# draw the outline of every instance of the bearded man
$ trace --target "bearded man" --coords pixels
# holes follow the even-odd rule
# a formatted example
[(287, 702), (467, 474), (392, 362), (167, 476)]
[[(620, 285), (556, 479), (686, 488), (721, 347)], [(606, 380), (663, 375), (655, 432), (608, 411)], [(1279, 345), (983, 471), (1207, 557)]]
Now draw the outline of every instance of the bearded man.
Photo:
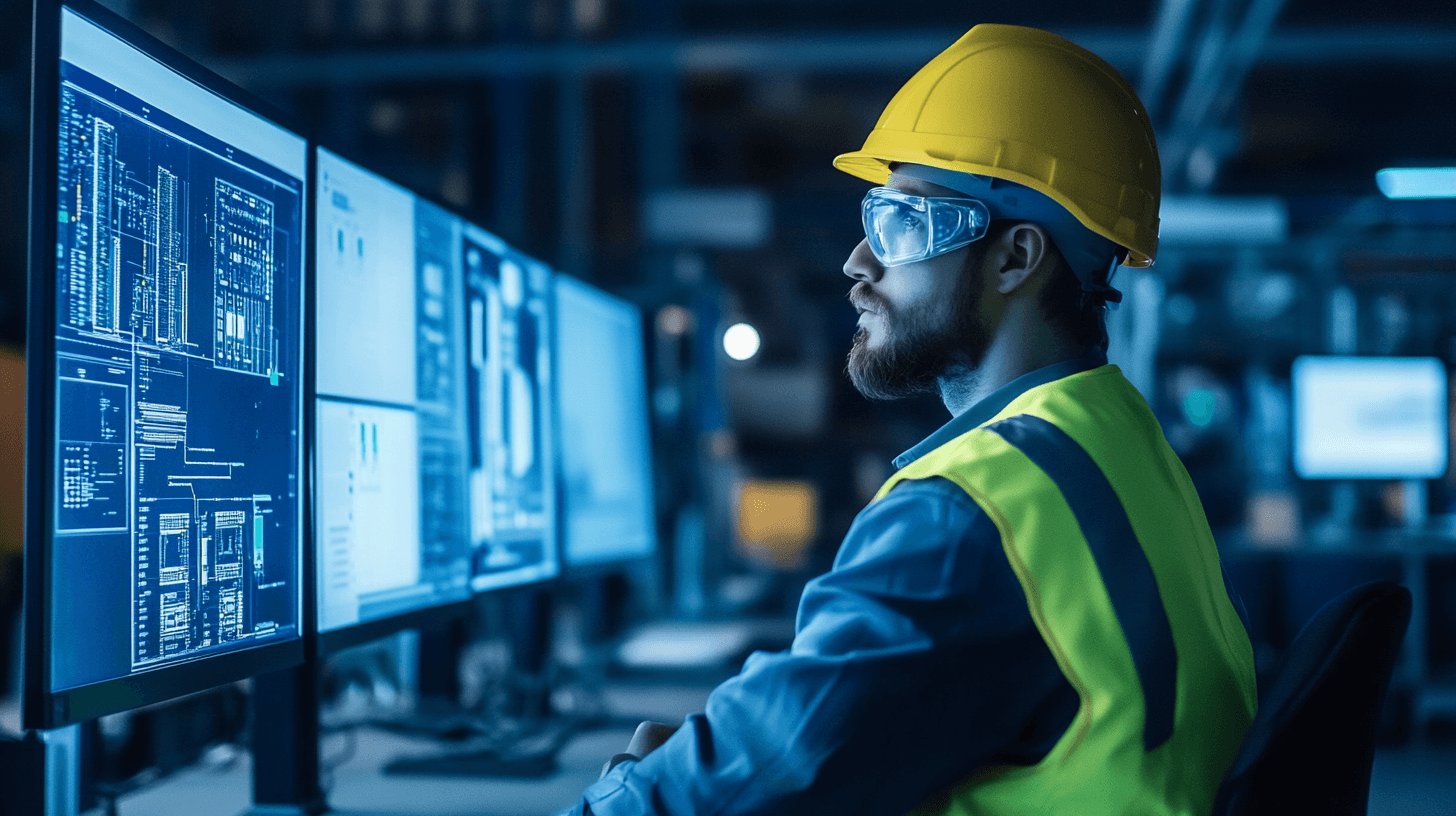
[(1122, 299), (1110, 280), (1119, 265), (1149, 266), (1156, 252), (1160, 172), (1151, 124), (1131, 87), (1102, 59), (1052, 34), (1010, 26), (978, 26), (919, 72), (893, 99), (861, 151), (837, 157), (834, 166), (877, 184), (861, 202), (865, 236), (843, 265), (860, 318), (847, 369), (857, 389), (874, 400), (937, 392), (953, 418), (894, 462), (899, 469), (849, 530), (831, 571), (808, 584), (801, 600), (794, 643), (786, 653), (753, 655), (680, 729), (647, 724), (573, 812), (606, 814), (1206, 814), (1255, 712), (1254, 670), (1249, 638), (1224, 583), (1215, 546), (1193, 485), (1142, 397), (1106, 358), (1105, 304)]

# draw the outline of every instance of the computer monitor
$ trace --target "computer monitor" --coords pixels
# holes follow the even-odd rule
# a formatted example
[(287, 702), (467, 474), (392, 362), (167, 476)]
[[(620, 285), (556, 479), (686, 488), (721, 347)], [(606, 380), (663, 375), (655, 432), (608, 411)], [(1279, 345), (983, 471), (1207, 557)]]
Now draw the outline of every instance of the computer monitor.
[(562, 274), (556, 280), (558, 404), (559, 408), (563, 556), (568, 572), (650, 557), (656, 548), (653, 476), (641, 312), (635, 305)]
[(28, 400), (25, 725), (53, 728), (291, 665), (301, 660), (304, 249), (308, 144), (240, 92), (96, 5), (37, 4), (33, 109)]
[(550, 268), (507, 247), (500, 239), (478, 227), (466, 225), (461, 250), (467, 293), (466, 313), (472, 588), (479, 592), (554, 578), (559, 572), (555, 518), (555, 463), (550, 306), (553, 274)]
[(461, 262), (462, 222), (458, 217), (380, 176), (321, 147), (316, 160), (315, 420), (315, 548), (319, 645), (326, 652), (407, 626), (424, 625), (430, 616), (455, 614), (470, 595), (466, 452), (463, 281)]
[(1443, 363), (1437, 358), (1302, 356), (1293, 361), (1292, 374), (1294, 421), (1294, 463), (1297, 473), (1305, 479), (1424, 479), (1441, 477), (1446, 471), (1448, 451), (1447, 376)]

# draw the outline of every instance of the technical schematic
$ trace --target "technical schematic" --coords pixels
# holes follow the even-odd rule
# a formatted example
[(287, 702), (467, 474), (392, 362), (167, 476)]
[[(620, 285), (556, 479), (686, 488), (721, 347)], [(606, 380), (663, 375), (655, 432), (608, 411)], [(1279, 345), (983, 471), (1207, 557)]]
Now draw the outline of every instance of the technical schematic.
[(270, 202), (219, 177), (215, 192), (216, 211), (213, 244), (216, 255), (215, 300), (216, 316), (217, 364), (237, 371), (268, 376), (275, 370), (272, 309), (273, 206)]
[(468, 236), (461, 245), (467, 282), (468, 393), (473, 581), (477, 590), (492, 586), (495, 577), (548, 563), (554, 514), (550, 427), (550, 366), (547, 298), (551, 284), (549, 268), (512, 255), (493, 250)]
[(59, 485), (57, 531), (68, 533), (118, 532), (128, 530), (128, 493), (125, 476), (129, 430), (129, 395), (125, 384), (92, 381), (63, 375), (57, 381), (57, 402), (69, 408), (59, 414), (57, 431)]
[[(227, 144), (227, 134), (209, 134), (70, 63), (62, 62), (58, 170), (56, 333), (56, 423), (53, 586), (59, 593), (55, 614), (129, 622), (128, 655), (111, 673), (122, 674), (298, 632), (298, 509), (303, 212), (303, 180)], [(100, 671), (80, 657), (54, 656), (53, 684), (62, 689), (92, 681)], [(103, 582), (125, 581), (125, 592)]]

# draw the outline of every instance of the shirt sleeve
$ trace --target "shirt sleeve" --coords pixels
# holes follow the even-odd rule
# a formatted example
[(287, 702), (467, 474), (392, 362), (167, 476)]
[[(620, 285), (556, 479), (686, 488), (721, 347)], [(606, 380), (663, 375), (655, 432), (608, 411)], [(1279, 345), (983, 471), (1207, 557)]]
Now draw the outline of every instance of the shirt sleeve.
[(1004, 556), (996, 527), (963, 491), (941, 478), (903, 484), (858, 515), (830, 571), (808, 583), (800, 602), (795, 640), (788, 652), (751, 654), (740, 673), (712, 691), (703, 713), (692, 715), (666, 743), (642, 760), (625, 762), (587, 790), (571, 813), (604, 816), (728, 816), (732, 814), (903, 813), (983, 764), (1038, 760), (1072, 720), (1068, 686), (1031, 620), (1021, 587)]

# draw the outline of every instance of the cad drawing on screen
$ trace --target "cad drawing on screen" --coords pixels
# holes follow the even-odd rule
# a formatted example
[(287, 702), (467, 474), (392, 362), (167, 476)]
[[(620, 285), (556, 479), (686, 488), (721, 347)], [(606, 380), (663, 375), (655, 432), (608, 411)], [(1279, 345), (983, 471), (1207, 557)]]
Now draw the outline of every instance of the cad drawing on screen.
[[(301, 304), (302, 179), (226, 142), (226, 134), (204, 132), (153, 99), (143, 99), (70, 61), (63, 48), (59, 112), (55, 354), (56, 424), (52, 619), (60, 646), (52, 650), (51, 687), (70, 688), (214, 652), (297, 634), (298, 327)], [(129, 638), (101, 630), (96, 620), (129, 619)]]

